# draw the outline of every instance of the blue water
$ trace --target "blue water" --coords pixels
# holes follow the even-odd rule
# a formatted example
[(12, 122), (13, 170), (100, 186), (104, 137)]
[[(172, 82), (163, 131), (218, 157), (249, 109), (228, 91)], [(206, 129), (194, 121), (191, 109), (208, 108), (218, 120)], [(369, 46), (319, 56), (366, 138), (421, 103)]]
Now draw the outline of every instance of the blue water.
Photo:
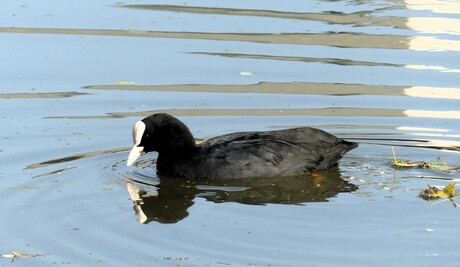
[[(16, 252), (41, 256), (13, 259), (20, 266), (68, 265), (85, 266), (457, 266), (459, 261), (459, 210), (448, 200), (425, 201), (418, 195), (428, 184), (442, 186), (458, 181), (460, 119), (458, 85), (460, 80), (458, 3), (451, 1), (416, 2), (411, 1), (236, 1), (142, 2), (80, 1), (2, 2), (0, 21), (0, 116), (3, 128), (0, 137), (0, 205), (4, 214), (0, 219), (0, 256)], [(125, 167), (128, 150), (132, 144), (131, 129), (136, 121), (154, 112), (169, 112), (187, 123), (196, 138), (207, 138), (236, 131), (269, 130), (299, 126), (314, 126), (361, 144), (344, 157), (338, 169), (315, 177), (230, 181), (164, 180), (157, 176), (154, 162), (156, 154), (145, 154), (133, 168)], [(418, 168), (395, 170), (389, 163), (392, 159), (391, 145), (399, 158), (430, 162), (442, 156), (453, 170), (447, 172)], [(10, 266), (11, 258), (0, 258), (0, 265)]]

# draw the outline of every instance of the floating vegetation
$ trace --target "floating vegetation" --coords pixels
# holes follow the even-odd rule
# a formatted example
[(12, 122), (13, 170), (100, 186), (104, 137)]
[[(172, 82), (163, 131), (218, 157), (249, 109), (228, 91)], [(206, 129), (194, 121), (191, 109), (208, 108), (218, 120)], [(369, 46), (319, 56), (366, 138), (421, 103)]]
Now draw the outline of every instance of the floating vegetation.
[(401, 159), (397, 159), (396, 156), (395, 151), (393, 145), (392, 148), (393, 160), (389, 163), (392, 165), (396, 168), (409, 168), (416, 167), (438, 171), (448, 173), (459, 171), (459, 167), (457, 166), (449, 166), (446, 161), (443, 157), (438, 157), (436, 160), (428, 162), (420, 161), (416, 161)]
[(131, 81), (123, 80), (119, 80), (121, 81), (116, 81), (115, 84), (120, 85), (126, 85), (135, 84), (135, 82)]
[(46, 256), (42, 254), (25, 254), (14, 251), (12, 251), (12, 254), (0, 254), (0, 258), (10, 258), (12, 259), (11, 263), (13, 263), (16, 258), (29, 258), (33, 257)]
[(440, 157), (438, 157), (437, 160), (429, 162), (430, 163), (424, 162), (419, 166), (423, 168), (435, 170), (443, 172), (448, 172), (453, 168), (449, 166), (448, 166), (446, 161), (444, 158)]
[(435, 186), (428, 185), (426, 189), (420, 193), (420, 196), (425, 199), (429, 200), (433, 200), (441, 198), (452, 198), (456, 196), (455, 189), (455, 183), (450, 183), (449, 185), (445, 187)]
[(444, 187), (438, 186), (434, 186), (428, 185), (427, 188), (420, 193), (420, 197), (421, 197), (426, 200), (436, 200), (441, 198), (444, 199), (449, 200), (455, 207), (459, 206), (452, 200), (458, 196), (458, 192), (456, 192), (455, 188), (455, 184), (456, 183), (452, 182), (450, 184)]
[[(455, 207), (459, 206), (452, 200), (460, 194), (455, 190), (455, 181), (458, 181), (460, 179), (453, 179), (441, 177), (431, 176), (417, 176), (417, 178), (425, 178), (439, 180), (448, 180), (450, 181), (449, 185), (445, 186), (436, 186), (428, 185), (426, 189), (420, 192), (419, 196), (426, 200), (433, 200), (442, 199), (450, 201)], [(434, 161), (429, 162), (405, 160), (400, 160), (396, 158), (396, 155), (393, 147), (392, 146), (393, 159), (390, 163), (396, 168), (415, 167), (433, 170), (448, 173), (459, 170), (459, 166), (449, 166), (444, 158), (439, 157)]]
[(393, 145), (392, 147), (393, 161), (391, 162), (393, 166), (397, 168), (406, 167), (416, 167), (419, 163), (408, 160), (398, 160), (396, 157), (395, 151)]
[(164, 257), (165, 260), (178, 261), (182, 261), (189, 260), (189, 258), (179, 257)]
[(34, 186), (28, 185), (24, 186), (10, 187), (9, 186), (8, 190), (26, 190), (39, 189), (39, 188)]

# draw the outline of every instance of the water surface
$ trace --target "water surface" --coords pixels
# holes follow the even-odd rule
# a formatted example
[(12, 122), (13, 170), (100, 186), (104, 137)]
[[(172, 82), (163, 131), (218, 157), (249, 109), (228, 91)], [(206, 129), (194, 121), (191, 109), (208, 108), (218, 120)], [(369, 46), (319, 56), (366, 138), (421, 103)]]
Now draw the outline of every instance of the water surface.
[[(26, 2), (10, 1), (1, 3), (0, 32), (2, 59), (0, 66), (0, 115), (3, 122), (0, 149), (1, 206), (4, 212), (0, 222), (0, 254), (10, 254), (14, 251), (43, 256), (15, 259), (13, 264), (24, 266), (64, 265), (87, 266), (390, 266), (457, 266), (460, 259), (459, 211), (448, 201), (425, 201), (417, 195), (429, 184), (443, 186), (460, 178), (456, 166), (460, 165), (459, 89), (460, 73), (460, 7), (457, 2), (444, 0), (316, 1), (196, 1), (116, 2), (106, 1)], [(196, 138), (207, 138), (236, 131), (268, 130), (302, 126), (317, 127), (361, 144), (343, 158), (339, 167), (317, 175), (267, 179), (203, 180), (199, 181), (157, 177), (155, 167), (156, 153), (147, 154), (132, 168), (125, 167), (128, 150), (132, 144), (131, 128), (136, 121), (155, 112), (167, 112), (178, 117), (188, 125)], [(399, 158), (430, 162), (442, 156), (452, 168), (449, 172), (417, 168), (395, 170), (389, 163), (392, 159), (391, 145)], [(0, 265), (9, 265), (12, 259), (0, 258)]]

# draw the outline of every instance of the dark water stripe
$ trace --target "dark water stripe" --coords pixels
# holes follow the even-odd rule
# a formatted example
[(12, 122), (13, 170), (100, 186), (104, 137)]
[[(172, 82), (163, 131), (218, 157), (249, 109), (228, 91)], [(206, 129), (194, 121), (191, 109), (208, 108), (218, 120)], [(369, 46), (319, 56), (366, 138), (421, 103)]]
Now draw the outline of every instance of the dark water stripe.
[(341, 96), (360, 95), (386, 95), (450, 99), (460, 99), (460, 91), (456, 88), (425, 87), (415, 86), (411, 87), (403, 86), (372, 85), (356, 84), (328, 83), (301, 82), (287, 83), (261, 82), (256, 84), (232, 85), (206, 84), (184, 84), (162, 85), (93, 85), (82, 87), (86, 89), (111, 90), (160, 91), (193, 92), (238, 93), (258, 93), (281, 94), (329, 95)]
[(113, 90), (159, 91), (174, 91), (197, 92), (214, 92), (237, 93), (259, 93), (282, 94), (296, 94), (319, 95), (390, 95), (407, 96), (405, 89), (410, 88), (403, 86), (377, 86), (358, 84), (317, 83), (311, 82), (285, 83), (260, 82), (256, 84), (238, 85), (201, 84), (185, 84), (163, 85), (93, 85), (82, 87), (86, 89)]
[(3, 99), (20, 98), (22, 99), (27, 98), (37, 98), (41, 99), (46, 98), (63, 98), (76, 96), (83, 95), (89, 95), (90, 93), (70, 92), (56, 92), (52, 93), (10, 93), (0, 94), (0, 99), (3, 98)]
[[(445, 50), (460, 50), (455, 44), (455, 41), (435, 39), (428, 37), (416, 37), (397, 35), (375, 35), (352, 33), (331, 32), (318, 34), (319, 33), (219, 33), (197, 32), (178, 32), (156, 31), (120, 30), (84, 29), (44, 28), (24, 28), (2, 27), (0, 32), (9, 33), (53, 34), (78, 35), (116, 36), (133, 37), (166, 38), (197, 39), (223, 41), (238, 41), (275, 44), (323, 45), (327, 46), (349, 48), (374, 48), (397, 49), (406, 49), (410, 47), (412, 42), (415, 38), (424, 39), (420, 41), (423, 42), (437, 41), (434, 45), (429, 45), (417, 47), (417, 50), (428, 50), (432, 49)], [(448, 45), (443, 43), (448, 41)]]
[(330, 11), (321, 13), (301, 12), (287, 12), (268, 10), (242, 9), (230, 8), (203, 7), (191, 6), (165, 5), (135, 5), (123, 5), (120, 7), (159, 11), (169, 11), (174, 12), (202, 14), (223, 15), (230, 15), (243, 16), (277, 18), (284, 19), (305, 20), (320, 21), (333, 24), (366, 26), (370, 25), (375, 26), (390, 26), (400, 28), (406, 28), (405, 23), (406, 19), (401, 17), (373, 17), (372, 14), (390, 8), (383, 8), (366, 11), (362, 11), (351, 13), (347, 13)]
[(41, 162), (28, 165), (25, 169), (32, 169), (41, 167), (45, 167), (50, 165), (69, 162), (76, 160), (92, 157), (108, 154), (111, 154), (124, 151), (128, 151), (132, 147), (126, 147), (124, 148), (117, 148), (113, 149), (101, 150), (89, 152), (76, 154), (69, 156), (63, 157), (56, 159), (49, 160)]
[[(243, 9), (231, 8), (206, 7), (169, 5), (122, 5), (122, 7), (147, 10), (176, 12), (181, 13), (223, 15), (230, 15), (256, 17), (262, 17), (284, 19), (319, 21), (331, 24), (362, 26), (375, 26), (397, 28), (395, 29), (413, 30), (414, 25), (412, 17), (379, 16), (379, 14), (388, 10), (414, 10), (404, 4), (405, 3), (395, 4), (396, 5), (378, 8), (372, 10), (349, 13), (330, 11), (320, 13), (302, 12), (288, 12), (268, 10)], [(427, 17), (419, 17), (418, 24), (422, 21), (427, 23), (444, 24), (455, 24), (459, 23), (457, 19), (445, 18), (438, 16)], [(438, 30), (447, 34), (452, 29), (456, 32), (455, 27), (445, 29), (442, 25)]]
[[(65, 171), (68, 171), (77, 168), (77, 166), (70, 166), (68, 167), (59, 169), (45, 173), (39, 174), (31, 177), (34, 179), (37, 178), (44, 177), (55, 174), (60, 174)], [(72, 158), (76, 159), (79, 157), (73, 157)], [(54, 162), (56, 162), (56, 160), (51, 161)], [(43, 165), (43, 167), (45, 166), (47, 165)], [(62, 160), (61, 162), (63, 162)]]
[(108, 113), (104, 116), (57, 116), (45, 117), (51, 119), (97, 119), (120, 118), (135, 116), (136, 117), (147, 116), (156, 113), (167, 113), (176, 116), (322, 116), (345, 117), (407, 117), (430, 118), (455, 119), (460, 119), (460, 111), (441, 111), (419, 110), (389, 109), (375, 108), (322, 108), (320, 109), (172, 109), (156, 110), (133, 112), (120, 112)]
[[(420, 148), (438, 150), (460, 152), (460, 146), (454, 145), (458, 143), (456, 142), (452, 142), (452, 145), (442, 145), (420, 144), (413, 145), (411, 144), (403, 144), (397, 143), (399, 144), (392, 143), (390, 142), (393, 141), (399, 141), (397, 140), (388, 140), (390, 143), (383, 143), (368, 141), (358, 142), (361, 144), (377, 145), (386, 146), (404, 147), (411, 148)], [(362, 139), (358, 138), (347, 138), (350, 140), (356, 140), (358, 141)]]
[(216, 56), (235, 58), (257, 59), (268, 60), (288, 61), (311, 62), (315, 62), (345, 66), (372, 66), (399, 67), (403, 67), (406, 65), (399, 64), (381, 63), (377, 62), (359, 61), (345, 59), (335, 58), (322, 58), (304, 57), (282, 56), (267, 55), (251, 54), (227, 53), (222, 53), (200, 52), (191, 52), (188, 54), (196, 54)]

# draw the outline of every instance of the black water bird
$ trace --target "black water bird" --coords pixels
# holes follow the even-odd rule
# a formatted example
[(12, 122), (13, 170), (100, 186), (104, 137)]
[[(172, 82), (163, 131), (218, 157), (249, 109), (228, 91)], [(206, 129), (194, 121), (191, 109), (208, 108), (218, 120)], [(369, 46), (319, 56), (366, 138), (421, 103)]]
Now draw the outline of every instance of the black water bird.
[(233, 178), (289, 176), (315, 172), (328, 169), (337, 165), (342, 156), (350, 150), (357, 147), (357, 143), (345, 141), (329, 133), (315, 128), (305, 127), (272, 131), (232, 133), (212, 138), (198, 145), (187, 126), (175, 117), (164, 113), (158, 113), (147, 117), (135, 124), (133, 130), (134, 145), (128, 157), (127, 166), (132, 165), (141, 154), (153, 151), (158, 151), (157, 170), (159, 175), (176, 177), (193, 178)]

